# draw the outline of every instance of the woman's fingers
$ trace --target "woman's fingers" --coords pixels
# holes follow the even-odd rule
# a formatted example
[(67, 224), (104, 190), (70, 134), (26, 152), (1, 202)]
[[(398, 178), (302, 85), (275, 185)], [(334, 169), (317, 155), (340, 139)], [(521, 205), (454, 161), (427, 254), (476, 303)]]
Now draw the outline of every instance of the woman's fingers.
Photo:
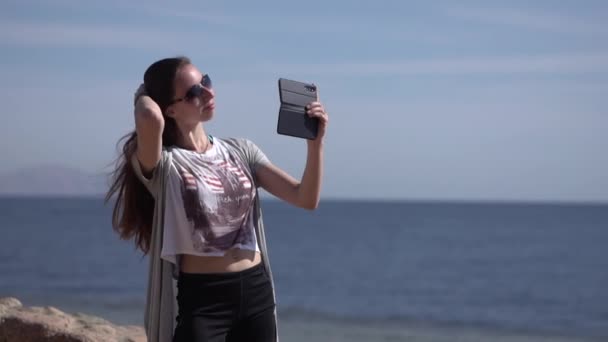
[(325, 111), (323, 107), (313, 107), (315, 108), (308, 109), (307, 112), (308, 114), (313, 113), (324, 113)]
[(313, 109), (307, 112), (307, 114), (311, 117), (319, 117), (325, 115), (326, 115), (325, 111), (321, 108), (317, 109)]
[(315, 101), (314, 102), (310, 102), (306, 107), (307, 109), (321, 106), (322, 108), (322, 106), (321, 102)]
[(324, 107), (323, 106), (320, 102), (317, 101), (309, 103), (306, 107), (307, 111), (306, 112), (309, 117), (316, 117), (320, 119), (322, 123), (326, 124), (329, 120), (328, 115), (325, 111)]
[(307, 112), (308, 113), (314, 113), (319, 111), (324, 112), (324, 108), (320, 102), (312, 102), (306, 106)]
[(314, 110), (308, 113), (309, 118), (310, 117), (314, 117), (318, 118), (323, 122), (325, 123), (329, 121), (327, 113), (322, 110)]

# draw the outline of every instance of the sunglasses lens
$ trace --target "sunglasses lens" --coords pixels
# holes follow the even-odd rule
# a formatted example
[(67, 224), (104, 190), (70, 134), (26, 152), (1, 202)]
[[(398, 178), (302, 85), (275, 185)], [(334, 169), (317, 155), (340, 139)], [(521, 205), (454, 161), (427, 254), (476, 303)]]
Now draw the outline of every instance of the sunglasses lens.
[(203, 87), (210, 89), (212, 88), (212, 83), (210, 77), (208, 75), (204, 75), (206, 76), (203, 76), (201, 83)]
[(211, 89), (212, 85), (211, 80), (208, 75), (206, 75), (202, 77), (201, 84), (193, 85), (188, 91), (185, 96), (185, 100), (190, 101), (194, 99), (195, 98), (199, 97), (204, 90), (204, 88)]
[(185, 98), (187, 100), (191, 100), (195, 98), (199, 97), (203, 90), (203, 89), (200, 85), (196, 85), (192, 87), (191, 87), (189, 91), (186, 93)]

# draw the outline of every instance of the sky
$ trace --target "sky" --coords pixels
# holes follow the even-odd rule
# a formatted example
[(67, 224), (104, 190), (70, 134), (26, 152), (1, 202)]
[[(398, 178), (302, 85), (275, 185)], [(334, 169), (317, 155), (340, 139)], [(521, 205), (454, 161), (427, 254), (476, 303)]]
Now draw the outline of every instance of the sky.
[(5, 0), (0, 3), (0, 98), (2, 105), (0, 132), (1, 173), (40, 164), (63, 165), (94, 173), (107, 172), (117, 154), (117, 140), (134, 129), (132, 97), (147, 67), (158, 59), (180, 55), (189, 56), (198, 68), (212, 76), (217, 95), (214, 121), (205, 124), (206, 131), (218, 137), (243, 137), (253, 140), (274, 163), (299, 179), (305, 166), (306, 144), (300, 139), (276, 134), (279, 101), (277, 80), (281, 77), (316, 83), (330, 119), (325, 146), (325, 171), (322, 196), (328, 198), (608, 202), (608, 23), (608, 2), (602, 1), (317, 1), (148, 1), (144, 2), (59, 0), (52, 1)]

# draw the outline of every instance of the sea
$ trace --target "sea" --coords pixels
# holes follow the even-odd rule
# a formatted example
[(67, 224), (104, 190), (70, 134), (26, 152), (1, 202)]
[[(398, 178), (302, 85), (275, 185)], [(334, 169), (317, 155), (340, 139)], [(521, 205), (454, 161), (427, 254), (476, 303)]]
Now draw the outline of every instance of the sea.
[[(329, 321), (412, 323), (474, 327), (557, 335), (608, 338), (608, 205), (596, 204), (478, 202), (322, 200), (317, 211), (305, 211), (268, 198), (263, 205), (270, 260), (276, 283), (278, 312), (282, 319), (303, 320), (314, 318)], [(16, 297), (26, 305), (53, 306), (68, 312), (79, 312), (100, 316), (116, 323), (142, 325), (148, 258), (135, 249), (133, 242), (121, 240), (111, 226), (112, 203), (105, 205), (102, 198), (0, 197), (0, 297)]]

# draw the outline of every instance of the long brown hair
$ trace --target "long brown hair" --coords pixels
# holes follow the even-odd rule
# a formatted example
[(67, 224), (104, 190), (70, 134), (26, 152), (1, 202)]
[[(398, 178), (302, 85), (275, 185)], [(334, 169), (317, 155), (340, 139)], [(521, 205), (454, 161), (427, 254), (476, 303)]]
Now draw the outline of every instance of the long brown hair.
[[(134, 244), (146, 254), (149, 252), (152, 230), (152, 224), (155, 202), (154, 198), (138, 178), (131, 163), (131, 159), (137, 148), (137, 134), (135, 130), (119, 139), (117, 146), (122, 145), (120, 155), (116, 160), (114, 170), (110, 173), (111, 185), (105, 197), (106, 205), (114, 195), (116, 197), (112, 217), (112, 225), (114, 230), (119, 233), (121, 238), (127, 240), (134, 238)], [(166, 116), (165, 112), (174, 97), (175, 91), (174, 83), (176, 74), (180, 68), (191, 63), (187, 57), (174, 57), (160, 60), (149, 66), (144, 75), (144, 83), (146, 94), (152, 98), (159, 106), (163, 114), (165, 122), (162, 138), (163, 147), (175, 145), (178, 132), (174, 119)]]

